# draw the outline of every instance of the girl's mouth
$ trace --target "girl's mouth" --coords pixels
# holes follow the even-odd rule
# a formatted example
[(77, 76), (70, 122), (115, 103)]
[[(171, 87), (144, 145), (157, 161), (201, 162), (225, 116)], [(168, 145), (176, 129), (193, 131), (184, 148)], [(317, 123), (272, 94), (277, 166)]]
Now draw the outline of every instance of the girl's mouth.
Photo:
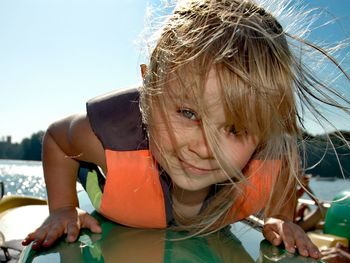
[(217, 170), (218, 169), (207, 168), (199, 167), (195, 165), (193, 165), (187, 162), (182, 160), (183, 159), (179, 159), (179, 161), (182, 167), (186, 170), (192, 173), (197, 174), (206, 174), (211, 173)]

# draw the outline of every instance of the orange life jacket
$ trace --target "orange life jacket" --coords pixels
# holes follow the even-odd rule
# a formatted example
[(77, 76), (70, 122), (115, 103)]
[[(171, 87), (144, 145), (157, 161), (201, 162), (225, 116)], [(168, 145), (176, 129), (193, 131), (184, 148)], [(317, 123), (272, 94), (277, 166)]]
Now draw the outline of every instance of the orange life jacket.
[[(90, 178), (81, 176), (81, 180), (89, 195), (96, 209), (103, 215), (111, 220), (127, 226), (143, 228), (164, 228), (170, 225), (173, 219), (169, 187), (160, 173), (157, 165), (152, 157), (148, 147), (142, 127), (140, 114), (138, 106), (138, 93), (134, 89), (124, 92), (111, 94), (96, 99), (88, 103), (88, 115), (92, 129), (101, 141), (105, 149), (105, 154), (108, 173), (105, 182), (95, 178), (96, 174), (90, 174)], [(240, 194), (227, 216), (224, 224), (229, 224), (240, 220), (263, 209), (268, 201), (271, 190), (280, 168), (280, 161), (267, 161), (251, 160), (244, 170), (247, 182), (237, 183), (237, 190)], [(96, 187), (97, 183), (101, 186)]]
[[(100, 213), (112, 220), (127, 226), (145, 228), (163, 228), (167, 227), (166, 207), (166, 198), (160, 182), (160, 176), (157, 168), (148, 150), (120, 152), (106, 150), (106, 154), (108, 171), (108, 175), (101, 202)], [(263, 161), (253, 160), (249, 164), (245, 172), (248, 182), (242, 183), (236, 189), (241, 189), (242, 193), (232, 207), (227, 217), (225, 224), (229, 224), (245, 218), (262, 210), (266, 204), (268, 200), (272, 185), (279, 169), (279, 162), (275, 161)]]

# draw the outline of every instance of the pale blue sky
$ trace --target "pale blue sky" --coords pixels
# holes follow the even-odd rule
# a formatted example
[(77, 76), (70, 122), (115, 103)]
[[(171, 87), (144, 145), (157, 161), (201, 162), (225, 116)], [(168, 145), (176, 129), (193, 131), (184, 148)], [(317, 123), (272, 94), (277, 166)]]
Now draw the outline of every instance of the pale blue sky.
[[(45, 129), (53, 121), (70, 114), (85, 110), (85, 102), (92, 97), (108, 92), (114, 89), (140, 83), (139, 64), (143, 62), (139, 46), (135, 43), (144, 26), (144, 19), (146, 7), (150, 1), (136, 0), (0, 0), (0, 122), (0, 138), (7, 135), (11, 135), (13, 140), (19, 142), (25, 137), (29, 137), (32, 133)], [(340, 18), (339, 22), (342, 26), (341, 37), (350, 36), (350, 0), (308, 0), (309, 5), (327, 7), (330, 12)], [(335, 31), (325, 32), (329, 37)]]

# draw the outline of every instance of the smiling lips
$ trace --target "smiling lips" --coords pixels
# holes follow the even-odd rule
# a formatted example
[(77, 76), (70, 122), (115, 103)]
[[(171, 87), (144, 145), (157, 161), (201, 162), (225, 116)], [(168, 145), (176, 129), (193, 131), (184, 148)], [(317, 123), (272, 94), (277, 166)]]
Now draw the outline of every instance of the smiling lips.
[(201, 168), (190, 164), (180, 159), (179, 158), (180, 163), (185, 170), (189, 170), (191, 173), (200, 174), (206, 174), (211, 173), (217, 170), (219, 169), (214, 169), (210, 168), (210, 169), (205, 168)]

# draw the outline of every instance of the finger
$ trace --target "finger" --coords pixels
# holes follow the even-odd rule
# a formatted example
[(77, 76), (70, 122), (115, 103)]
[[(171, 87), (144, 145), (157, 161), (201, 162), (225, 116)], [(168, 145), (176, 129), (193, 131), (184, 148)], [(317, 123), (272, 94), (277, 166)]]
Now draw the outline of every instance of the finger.
[(295, 253), (295, 239), (293, 233), (292, 233), (287, 229), (286, 229), (281, 236), (282, 237), (285, 248), (289, 253)]
[(64, 230), (63, 226), (59, 225), (61, 226), (52, 227), (48, 232), (45, 238), (45, 240), (43, 240), (42, 246), (44, 247), (48, 247), (52, 245), (59, 237), (63, 235)]
[(276, 232), (272, 229), (271, 228), (267, 228), (263, 230), (263, 234), (265, 238), (275, 246), (276, 246), (280, 245), (282, 241), (282, 237)]
[(21, 243), (23, 246), (27, 246), (31, 244), (31, 243), (35, 241), (35, 238), (33, 237), (29, 234), (26, 238), (23, 239)]
[(27, 238), (26, 238), (22, 240), (21, 244), (24, 246), (30, 245), (29, 244), (33, 241)]
[(44, 240), (42, 239), (35, 239), (34, 241), (33, 239), (32, 245), (32, 249), (37, 250), (39, 250), (42, 246), (42, 244)]
[(299, 254), (306, 257), (310, 256), (317, 259), (321, 256), (321, 254), (319, 250), (312, 242), (309, 237), (305, 234), (303, 230), (299, 229), (296, 229), (293, 231), (294, 235), (295, 244), (298, 250)]
[(309, 251), (310, 253), (312, 249), (312, 245), (313, 245), (307, 235), (300, 229), (297, 228), (293, 230), (294, 236), (294, 240), (296, 248), (297, 248), (300, 255), (307, 257), (309, 256)]
[(321, 253), (317, 246), (314, 245), (311, 241), (310, 239), (309, 242), (307, 244), (307, 248), (309, 252), (309, 254), (312, 258), (319, 259), (321, 257)]
[(102, 229), (98, 221), (93, 217), (87, 214), (82, 218), (82, 227), (90, 229), (92, 232), (97, 233), (101, 233), (102, 231)]
[(37, 238), (36, 235), (32, 234), (29, 234), (27, 237), (22, 240), (22, 245), (26, 246), (33, 242), (37, 241), (38, 243), (38, 240), (40, 244), (41, 243), (40, 240), (40, 238)]
[(68, 242), (72, 242), (76, 241), (76, 240), (78, 236), (80, 231), (80, 227), (78, 223), (69, 223), (67, 226), (67, 231), (66, 229), (67, 236), (67, 240)]
[(41, 247), (42, 242), (39, 240), (34, 240), (32, 243), (32, 249), (35, 250), (39, 250)]
[(42, 228), (38, 228), (37, 230), (30, 234), (28, 236), (26, 239), (27, 241), (31, 241), (32, 243), (32, 248), (35, 250), (39, 249), (41, 247), (42, 243), (45, 239), (47, 234), (46, 229), (46, 227), (40, 227)]
[(32, 232), (33, 233), (29, 233), (22, 241), (22, 245), (25, 246), (29, 245), (35, 238), (33, 236), (34, 233)]

